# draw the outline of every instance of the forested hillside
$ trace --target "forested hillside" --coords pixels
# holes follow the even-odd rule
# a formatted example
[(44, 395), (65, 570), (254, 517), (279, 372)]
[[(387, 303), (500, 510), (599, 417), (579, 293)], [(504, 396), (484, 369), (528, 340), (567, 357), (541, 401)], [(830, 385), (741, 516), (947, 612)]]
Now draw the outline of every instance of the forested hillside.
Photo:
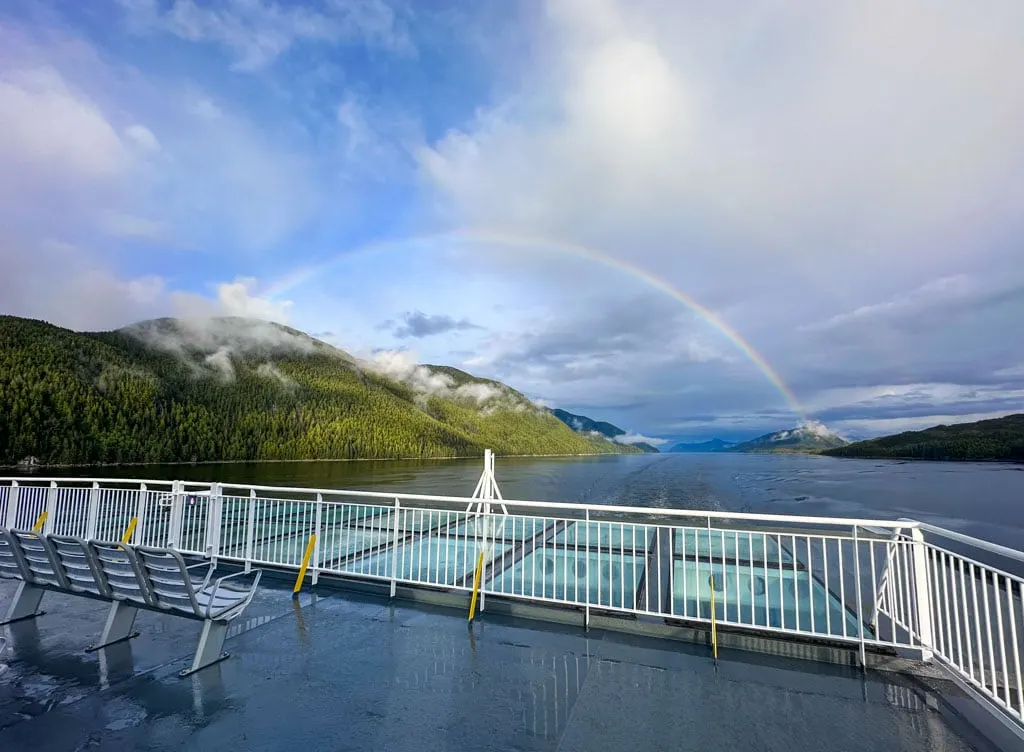
[(241, 319), (215, 319), (199, 321), (157, 320), (114, 332), (78, 333), (36, 321), (0, 315), (0, 464), (13, 464), (31, 455), (45, 464), (66, 464), (185, 461), (476, 456), (488, 447), (501, 454), (576, 454), (630, 451), (611, 442), (579, 436), (512, 389), (452, 369), (416, 370), (417, 379), (392, 379), (332, 347), (287, 327)]
[(550, 411), (554, 416), (578, 433), (586, 435), (596, 434), (621, 444), (629, 444), (644, 453), (659, 453), (658, 449), (650, 443), (639, 441), (627, 441), (623, 440), (627, 435), (626, 431), (613, 424), (602, 421), (596, 421), (586, 416), (572, 413), (562, 409), (555, 408)]
[(896, 458), (946, 460), (1009, 460), (1024, 461), (1024, 414), (1016, 414), (1000, 418), (970, 423), (936, 426), (922, 431), (908, 432), (855, 443), (823, 452), (828, 455), (847, 457)]

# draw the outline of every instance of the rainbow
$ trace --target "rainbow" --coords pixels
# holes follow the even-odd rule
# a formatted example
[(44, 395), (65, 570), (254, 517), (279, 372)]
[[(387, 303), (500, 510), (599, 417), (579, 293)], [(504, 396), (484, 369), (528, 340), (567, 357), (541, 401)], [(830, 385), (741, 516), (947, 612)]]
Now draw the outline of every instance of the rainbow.
[(416, 243), (433, 242), (440, 240), (477, 243), (485, 245), (550, 250), (590, 261), (614, 269), (630, 276), (665, 294), (687, 307), (724, 336), (749, 360), (753, 363), (784, 398), (789, 407), (803, 422), (806, 418), (806, 412), (794, 394), (785, 384), (777, 372), (755, 348), (715, 313), (675, 286), (641, 268), (610, 256), (586, 246), (538, 237), (519, 236), (475, 230), (456, 231), (375, 242), (344, 253), (319, 264), (299, 268), (278, 279), (261, 292), (262, 296), (271, 298), (278, 297), (320, 275), (330, 267), (352, 256), (404, 248)]

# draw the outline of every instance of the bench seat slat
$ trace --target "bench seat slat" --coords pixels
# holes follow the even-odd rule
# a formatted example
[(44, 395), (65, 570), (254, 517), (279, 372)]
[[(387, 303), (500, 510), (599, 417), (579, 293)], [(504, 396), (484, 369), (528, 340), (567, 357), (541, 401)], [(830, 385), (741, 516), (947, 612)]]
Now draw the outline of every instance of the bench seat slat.
[(80, 593), (86, 593), (111, 599), (113, 596), (102, 569), (92, 550), (83, 539), (71, 536), (50, 535), (49, 539), (58, 564), (62, 569), (71, 590)]
[(11, 530), (11, 539), (15, 546), (20, 550), (22, 559), (31, 574), (31, 582), (35, 585), (69, 589), (69, 585), (60, 568), (54, 561), (51, 543), (43, 536), (30, 531)]

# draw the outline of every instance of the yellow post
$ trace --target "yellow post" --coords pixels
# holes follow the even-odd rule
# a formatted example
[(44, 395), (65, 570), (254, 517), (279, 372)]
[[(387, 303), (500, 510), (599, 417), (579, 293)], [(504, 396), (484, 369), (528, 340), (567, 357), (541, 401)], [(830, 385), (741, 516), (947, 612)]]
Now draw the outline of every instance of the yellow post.
[(123, 544), (129, 544), (133, 535), (138, 522), (137, 517), (133, 517), (130, 521), (120, 541)]
[(475, 574), (469, 614), (468, 618), (470, 622), (474, 619), (481, 578), (484, 555), (482, 550), (479, 555)]
[(313, 553), (316, 539), (316, 534), (311, 534), (309, 541), (306, 548), (295, 585), (293, 589), (293, 595), (298, 594), (301, 589), (302, 585), (311, 557)]
[(712, 642), (714, 662), (717, 666), (718, 653), (717, 655), (717, 633), (715, 607), (715, 581), (713, 573), (709, 579), (710, 583), (711, 597)]
[(38, 517), (32, 529), (33, 532), (37, 533), (41, 531), (44, 525), (48, 515), (48, 512), (44, 509)]

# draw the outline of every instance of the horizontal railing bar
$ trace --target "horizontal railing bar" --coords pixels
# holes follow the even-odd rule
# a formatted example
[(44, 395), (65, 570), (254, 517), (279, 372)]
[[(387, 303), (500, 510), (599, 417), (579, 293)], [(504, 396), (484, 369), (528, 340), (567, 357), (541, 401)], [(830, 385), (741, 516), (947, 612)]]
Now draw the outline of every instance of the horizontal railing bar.
[[(1002, 556), (1024, 562), (1024, 553), (1001, 545), (926, 523), (917, 523), (921, 530), (931, 533)], [(947, 550), (947, 552), (955, 556), (962, 556), (962, 555)], [(984, 566), (994, 569), (990, 564)]]
[[(659, 517), (712, 519), (745, 521), (780, 522), (828, 526), (843, 526), (874, 527), (888, 529), (909, 529), (923, 524), (916, 521), (891, 521), (874, 519), (779, 515), (708, 510), (690, 510), (603, 505), (593, 505), (559, 502), (501, 499), (487, 500), (494, 506), (503, 505), (507, 508), (562, 510), (579, 513), (586, 512), (608, 514), (636, 514), (649, 519)], [(464, 505), (471, 502), (476, 503), (482, 500), (468, 497), (438, 495), (395, 493), (318, 488), (253, 485), (225, 483), (220, 485), (220, 489), (232, 489), (316, 495), (320, 494), (350, 498), (363, 498), (433, 502)], [(35, 478), (28, 481), (37, 483), (64, 482), (138, 483), (171, 485), (173, 481), (106, 479)], [(315, 499), (279, 499), (296, 503), (306, 501), (312, 503)], [(0, 478), (0, 482), (16, 481), (22, 483), (22, 478)], [(323, 504), (331, 503), (331, 499), (324, 499)]]
[(1014, 581), (1019, 584), (1024, 585), (1024, 579), (1017, 575), (1005, 571), (989, 564), (983, 563), (967, 555), (954, 552), (930, 542), (925, 542), (925, 547), (933, 551), (942, 553), (960, 560), (967, 564), (973, 564), (979, 571), (974, 573), (974, 578), (983, 581), (997, 577), (1004, 577)]
[[(175, 481), (169, 480), (137, 479), (123, 478), (96, 478), (46, 477), (48, 478), (23, 476), (24, 477), (0, 477), (0, 484), (17, 483), (23, 488), (30, 487), (48, 487), (51, 482), (70, 484), (75, 483), (87, 483), (132, 484), (136, 485), (143, 484), (151, 485), (155, 484), (171, 486)], [(207, 486), (207, 483), (199, 483), (199, 485)]]

